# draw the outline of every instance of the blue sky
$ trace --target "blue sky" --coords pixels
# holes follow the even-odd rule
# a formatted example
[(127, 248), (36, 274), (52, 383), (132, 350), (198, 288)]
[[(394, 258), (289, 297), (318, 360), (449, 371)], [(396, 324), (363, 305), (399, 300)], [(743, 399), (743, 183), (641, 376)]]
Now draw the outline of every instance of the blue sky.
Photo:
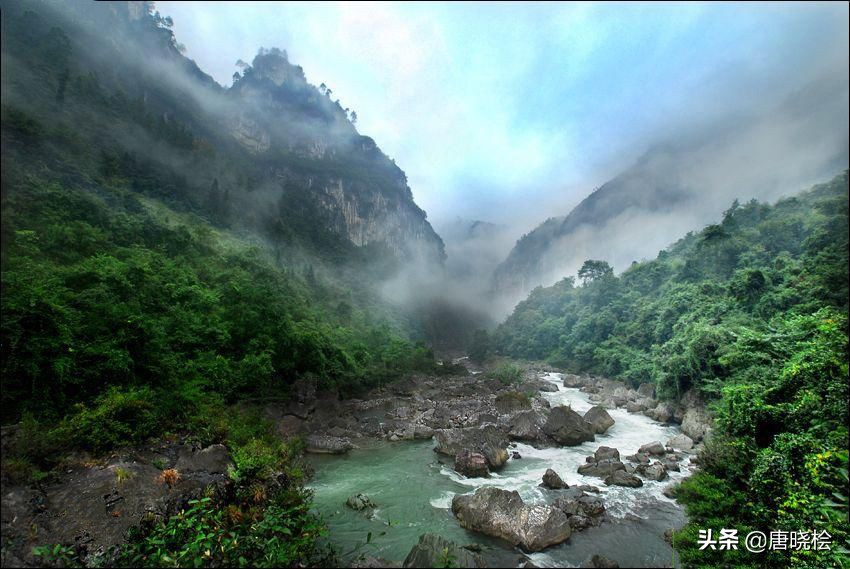
[(776, 103), (831, 66), (847, 68), (848, 4), (632, 4), (558, 3), (346, 4), (157, 2), (159, 11), (174, 18), (174, 31), (190, 57), (222, 84), (229, 84), (238, 58), (249, 62), (260, 46), (287, 49), (291, 61), (303, 66), (310, 82), (328, 84), (344, 106), (357, 110), (359, 131), (372, 137), (405, 170), (416, 199), (434, 221), (459, 216), (501, 222), (522, 220), (531, 227), (549, 215), (563, 215), (595, 187), (618, 173), (653, 144), (684, 131)]

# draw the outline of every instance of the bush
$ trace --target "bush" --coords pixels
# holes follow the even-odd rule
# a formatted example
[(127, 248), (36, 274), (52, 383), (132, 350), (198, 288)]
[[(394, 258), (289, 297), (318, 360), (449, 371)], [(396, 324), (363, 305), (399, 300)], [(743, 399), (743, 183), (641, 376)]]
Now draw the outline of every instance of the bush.
[(523, 369), (514, 364), (509, 363), (505, 363), (500, 365), (489, 373), (489, 377), (496, 379), (505, 385), (510, 385), (520, 383), (523, 378)]

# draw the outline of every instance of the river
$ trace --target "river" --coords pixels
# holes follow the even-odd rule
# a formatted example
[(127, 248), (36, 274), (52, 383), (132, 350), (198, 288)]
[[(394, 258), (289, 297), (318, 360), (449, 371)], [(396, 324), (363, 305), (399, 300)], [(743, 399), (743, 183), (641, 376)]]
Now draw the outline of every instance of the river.
[[(529, 555), (535, 565), (543, 567), (577, 567), (594, 554), (601, 554), (616, 561), (623, 567), (653, 567), (678, 565), (674, 551), (663, 539), (664, 530), (682, 527), (686, 520), (681, 507), (660, 493), (664, 487), (688, 475), (688, 459), (683, 460), (681, 473), (669, 472), (670, 478), (661, 482), (645, 480), (642, 488), (606, 487), (599, 478), (578, 475), (577, 467), (601, 445), (617, 448), (623, 457), (635, 453), (642, 444), (657, 440), (663, 443), (680, 432), (677, 426), (661, 424), (642, 415), (617, 409), (608, 411), (616, 424), (593, 441), (579, 446), (539, 449), (520, 443), (514, 448), (523, 458), (509, 461), (503, 469), (489, 478), (466, 478), (454, 472), (450, 463), (433, 452), (433, 441), (399, 442), (373, 441), (343, 456), (311, 455), (315, 476), (311, 482), (316, 510), (323, 516), (329, 527), (330, 539), (346, 562), (360, 554), (385, 558), (399, 565), (422, 533), (434, 532), (459, 544), (478, 543), (489, 566), (515, 566), (523, 557), (506, 543), (460, 528), (450, 509), (452, 497), (459, 493), (470, 493), (480, 486), (493, 486), (517, 491), (527, 503), (552, 502), (559, 492), (538, 487), (546, 468), (552, 468), (569, 484), (588, 484), (599, 487), (611, 520), (574, 534), (563, 544)], [(543, 378), (558, 385), (558, 392), (542, 393), (552, 405), (569, 405), (581, 414), (594, 405), (585, 393), (573, 388), (565, 388), (559, 374), (546, 374)], [(371, 518), (345, 507), (346, 498), (357, 493), (367, 494), (378, 506)]]

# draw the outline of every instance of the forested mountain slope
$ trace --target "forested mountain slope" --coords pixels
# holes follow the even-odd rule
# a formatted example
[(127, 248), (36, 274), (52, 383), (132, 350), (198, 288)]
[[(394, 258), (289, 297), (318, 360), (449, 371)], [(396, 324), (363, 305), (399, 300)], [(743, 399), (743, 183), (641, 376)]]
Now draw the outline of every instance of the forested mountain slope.
[(703, 470), (684, 485), (679, 499), (688, 505), (691, 523), (677, 536), (684, 561), (694, 566), (749, 562), (753, 559), (697, 550), (697, 529), (739, 527), (741, 536), (750, 531), (827, 529), (837, 543), (832, 552), (803, 551), (766, 553), (761, 559), (765, 565), (787, 563), (790, 558), (801, 567), (832, 566), (847, 553), (848, 341), (848, 177), (846, 171), (829, 182), (770, 206), (754, 201), (741, 205), (736, 201), (724, 214), (721, 222), (689, 234), (648, 262), (636, 263), (617, 277), (605, 260), (588, 260), (579, 272), (580, 287), (571, 276), (548, 288), (537, 288), (496, 331), (493, 342), (502, 354), (529, 359), (544, 359), (568, 369), (598, 373), (632, 383), (654, 382), (661, 396), (674, 400), (692, 390), (711, 400), (716, 416), (716, 434), (700, 458)]

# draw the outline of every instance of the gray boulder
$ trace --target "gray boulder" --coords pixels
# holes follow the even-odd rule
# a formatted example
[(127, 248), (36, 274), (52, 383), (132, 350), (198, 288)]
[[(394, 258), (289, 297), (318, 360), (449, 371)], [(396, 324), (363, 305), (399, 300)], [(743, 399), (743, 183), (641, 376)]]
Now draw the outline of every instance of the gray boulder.
[(616, 423), (602, 406), (594, 406), (585, 413), (584, 420), (591, 424), (596, 434), (603, 434)]
[(638, 395), (642, 397), (651, 398), (655, 398), (655, 385), (648, 383), (641, 383), (637, 390)]
[(488, 466), (492, 471), (503, 466), (509, 458), (507, 450), (509, 441), (505, 433), (493, 424), (488, 424), (478, 427), (440, 429), (435, 431), (434, 438), (436, 443), (435, 452), (454, 457), (460, 451), (464, 449), (482, 454), (486, 458)]
[(543, 476), (541, 486), (551, 489), (563, 489), (569, 487), (560, 477), (555, 471), (551, 469), (547, 469)]
[(640, 487), (644, 484), (639, 478), (622, 470), (618, 470), (604, 479), (605, 485), (613, 485), (636, 488), (636, 487)]
[(359, 511), (376, 508), (376, 504), (365, 494), (356, 494), (348, 498), (346, 502), (346, 506), (354, 510)]
[(346, 438), (318, 435), (310, 435), (307, 439), (305, 452), (317, 454), (343, 454), (354, 448), (353, 444)]
[(688, 451), (692, 449), (694, 445), (693, 439), (684, 433), (680, 433), (667, 441), (667, 446), (684, 451)]
[(599, 461), (609, 459), (619, 460), (620, 456), (619, 451), (615, 448), (604, 446), (600, 446), (594, 453), (594, 457), (595, 461)]
[(452, 542), (432, 533), (427, 533), (420, 536), (419, 541), (409, 552), (403, 563), (403, 568), (428, 568), (445, 566), (446, 560), (451, 560), (453, 567), (472, 568), (483, 568), (487, 566), (483, 558), (479, 555), (459, 546)]
[(595, 439), (593, 428), (583, 417), (568, 407), (560, 406), (552, 409), (546, 422), (543, 427), (543, 432), (560, 444), (568, 446), (574, 446)]
[(221, 444), (214, 444), (199, 451), (193, 452), (190, 446), (185, 446), (180, 449), (175, 467), (178, 472), (185, 472), (202, 471), (214, 474), (221, 474), (226, 473), (230, 464), (230, 457), (227, 448)]
[(599, 569), (615, 569), (619, 568), (619, 564), (615, 561), (601, 555), (595, 554), (581, 565), (582, 568)]
[(610, 475), (619, 470), (625, 470), (625, 465), (617, 459), (605, 459), (597, 462), (591, 462), (578, 466), (578, 473), (587, 476), (593, 476), (601, 478), (605, 478)]
[(531, 441), (541, 440), (544, 436), (542, 428), (546, 421), (545, 415), (538, 411), (525, 411), (516, 414), (511, 419), (510, 417), (508, 435), (512, 440)]
[(473, 495), (456, 495), (452, 502), (452, 511), (463, 528), (502, 539), (527, 551), (540, 551), (550, 546), (566, 541), (570, 535), (570, 527), (566, 514), (553, 506), (537, 505), (526, 505), (516, 491), (508, 491), (497, 488), (486, 487), (478, 489)]
[(668, 477), (667, 470), (660, 462), (657, 461), (650, 465), (640, 465), (636, 467), (636, 472), (648, 480), (659, 481), (666, 479)]
[(681, 428), (683, 432), (695, 442), (701, 441), (708, 436), (711, 430), (711, 425), (712, 421), (710, 416), (704, 408), (698, 407), (691, 407), (685, 413), (682, 422)]
[(653, 441), (655, 442), (648, 443), (640, 447), (638, 453), (646, 453), (657, 456), (662, 456), (666, 453), (666, 449), (662, 443), (658, 441)]
[(476, 477), (485, 477), (489, 475), (489, 470), (487, 460), (483, 454), (471, 452), (467, 449), (463, 449), (455, 455), (454, 469), (461, 474), (469, 478)]

